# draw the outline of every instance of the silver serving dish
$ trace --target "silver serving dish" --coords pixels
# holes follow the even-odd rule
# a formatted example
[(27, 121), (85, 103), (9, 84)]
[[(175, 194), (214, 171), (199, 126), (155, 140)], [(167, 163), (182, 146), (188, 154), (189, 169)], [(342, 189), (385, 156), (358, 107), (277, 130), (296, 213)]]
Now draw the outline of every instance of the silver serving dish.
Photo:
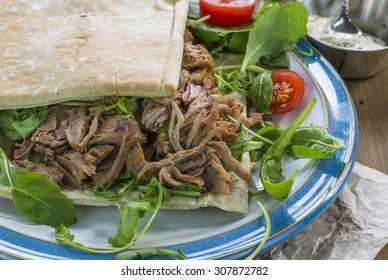
[[(307, 38), (311, 44), (317, 48), (321, 53), (336, 69), (343, 78), (363, 78), (372, 76), (384, 70), (388, 64), (388, 46), (375, 50), (356, 50), (332, 45), (313, 36), (308, 33)], [(359, 26), (363, 32), (371, 35), (383, 41), (388, 45), (388, 0), (351, 0), (349, 14), (353, 22)], [(302, 0), (310, 15), (314, 15), (336, 19), (339, 17), (341, 10), (341, 0)]]

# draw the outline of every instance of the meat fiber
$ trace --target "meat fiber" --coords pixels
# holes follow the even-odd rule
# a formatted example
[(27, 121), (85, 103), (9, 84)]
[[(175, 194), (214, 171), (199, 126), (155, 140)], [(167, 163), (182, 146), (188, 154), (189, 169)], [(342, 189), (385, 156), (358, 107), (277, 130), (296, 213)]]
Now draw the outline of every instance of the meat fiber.
[(147, 128), (153, 130), (151, 131), (155, 131), (164, 125), (164, 124), (170, 117), (170, 111), (167, 104), (167, 106), (161, 103), (162, 100), (158, 99), (143, 99), (142, 106), (143, 104), (144, 109), (141, 120), (141, 123)]
[(50, 179), (54, 182), (58, 184), (62, 184), (64, 177), (64, 173), (62, 172), (58, 169), (54, 167), (48, 166), (44, 164), (36, 164), (31, 162), (27, 160), (14, 160), (13, 162), (18, 169), (30, 171), (34, 172), (38, 172), (42, 174), (46, 177)]
[(198, 44), (185, 43), (184, 47), (184, 51), (182, 65), (185, 68), (212, 68), (214, 67), (213, 60), (210, 54), (206, 48)]

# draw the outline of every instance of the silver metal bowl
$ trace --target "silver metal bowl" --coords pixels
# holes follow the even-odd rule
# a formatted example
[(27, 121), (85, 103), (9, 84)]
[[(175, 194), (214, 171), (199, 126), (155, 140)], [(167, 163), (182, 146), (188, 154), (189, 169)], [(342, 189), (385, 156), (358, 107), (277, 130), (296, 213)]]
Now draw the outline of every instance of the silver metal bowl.
[[(332, 45), (313, 36), (308, 33), (307, 38), (310, 43), (317, 48), (320, 53), (333, 65), (342, 77), (347, 78), (363, 78), (370, 77), (384, 70), (388, 65), (388, 46), (375, 50), (355, 50)], [(353, 22), (357, 24), (364, 32), (382, 40), (388, 45), (388, 0), (350, 0), (350, 16)], [(341, 0), (303, 0), (310, 16), (314, 15), (336, 19), (339, 17), (341, 10)]]

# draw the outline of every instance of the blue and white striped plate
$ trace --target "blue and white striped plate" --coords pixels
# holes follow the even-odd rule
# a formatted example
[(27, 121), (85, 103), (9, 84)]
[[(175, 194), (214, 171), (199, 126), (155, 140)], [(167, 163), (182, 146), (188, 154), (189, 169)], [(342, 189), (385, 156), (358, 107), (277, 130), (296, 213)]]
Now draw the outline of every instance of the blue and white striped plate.
[[(291, 54), (291, 68), (301, 74), (306, 79), (306, 93), (301, 105), (294, 111), (274, 120), (284, 127), (289, 125), (314, 96), (319, 101), (304, 123), (317, 125), (327, 128), (330, 134), (344, 141), (347, 148), (336, 152), (333, 158), (316, 162), (304, 159), (292, 160), (288, 159), (283, 162), (285, 176), (290, 175), (295, 169), (299, 170), (290, 196), (284, 200), (275, 199), (265, 194), (258, 195), (251, 198), (249, 212), (243, 215), (210, 208), (186, 211), (175, 211), (163, 210), (159, 212), (153, 224), (137, 244), (137, 248), (160, 247), (172, 249), (182, 248), (187, 257), (194, 259), (237, 259), (242, 258), (252, 252), (262, 239), (265, 231), (264, 219), (255, 201), (260, 200), (269, 212), (272, 226), (271, 235), (262, 250), (265, 251), (286, 240), (315, 220), (335, 199), (346, 182), (355, 162), (358, 140), (358, 128), (357, 117), (351, 97), (344, 83), (338, 74), (320, 54), (313, 50), (313, 55), (309, 57)], [(24, 219), (16, 212), (11, 201), (0, 198), (0, 258), (9, 259), (112, 259), (113, 255), (104, 255), (88, 254), (56, 243), (53, 228), (35, 225)], [(119, 214), (116, 207), (77, 207), (78, 223), (70, 228), (76, 241), (93, 248), (108, 249), (107, 237), (115, 235)], [(307, 52), (311, 46), (302, 40), (298, 46)], [(258, 173), (253, 178), (259, 183)]]

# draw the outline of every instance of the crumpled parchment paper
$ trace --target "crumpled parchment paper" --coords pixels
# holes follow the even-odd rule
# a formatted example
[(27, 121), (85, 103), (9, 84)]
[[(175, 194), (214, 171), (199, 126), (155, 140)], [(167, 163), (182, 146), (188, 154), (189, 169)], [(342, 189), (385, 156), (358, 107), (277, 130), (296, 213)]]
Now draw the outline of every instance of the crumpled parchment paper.
[(339, 196), (328, 209), (311, 224), (300, 232), (282, 244), (263, 254), (257, 259), (290, 260), (372, 260), (388, 242), (388, 175), (360, 164), (356, 163), (347, 183)]

